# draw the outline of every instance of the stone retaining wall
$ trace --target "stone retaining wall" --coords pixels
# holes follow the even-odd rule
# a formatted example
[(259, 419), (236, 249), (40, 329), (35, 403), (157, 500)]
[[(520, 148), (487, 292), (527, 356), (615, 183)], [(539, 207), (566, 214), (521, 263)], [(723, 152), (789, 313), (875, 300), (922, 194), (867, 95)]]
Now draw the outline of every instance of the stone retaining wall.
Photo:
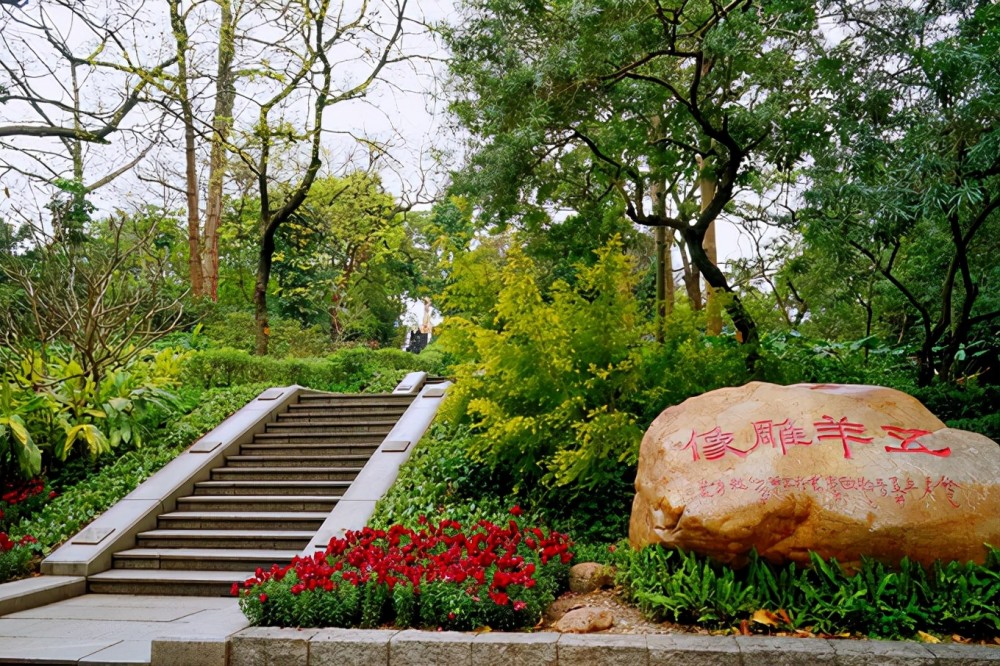
[(181, 645), (166, 641), (154, 641), (152, 666), (199, 663), (233, 666), (436, 666), (557, 666), (807, 666), (820, 665), (851, 666), (1000, 666), (1000, 648), (958, 645), (940, 645), (906, 642), (749, 637), (703, 636), (679, 634), (633, 635), (607, 634), (580, 635), (551, 633), (477, 633), (340, 629), (289, 629), (253, 627), (233, 635), (223, 644), (202, 644), (203, 655), (192, 654), (193, 644)]

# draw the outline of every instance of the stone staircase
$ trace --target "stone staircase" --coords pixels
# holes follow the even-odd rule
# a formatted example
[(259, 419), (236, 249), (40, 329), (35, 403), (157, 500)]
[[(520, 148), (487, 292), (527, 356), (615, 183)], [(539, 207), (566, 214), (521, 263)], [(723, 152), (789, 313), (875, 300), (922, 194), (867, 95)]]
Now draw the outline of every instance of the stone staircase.
[(251, 442), (241, 446), (238, 455), (227, 456), (223, 465), (212, 469), (210, 479), (195, 483), (193, 494), (178, 498), (175, 510), (159, 515), (156, 529), (138, 533), (135, 547), (114, 554), (112, 569), (88, 577), (88, 588), (93, 593), (228, 596), (233, 582), (241, 582), (257, 568), (287, 563), (304, 549), (359, 472), (413, 400), (413, 395), (385, 394), (356, 395), (305, 393)]

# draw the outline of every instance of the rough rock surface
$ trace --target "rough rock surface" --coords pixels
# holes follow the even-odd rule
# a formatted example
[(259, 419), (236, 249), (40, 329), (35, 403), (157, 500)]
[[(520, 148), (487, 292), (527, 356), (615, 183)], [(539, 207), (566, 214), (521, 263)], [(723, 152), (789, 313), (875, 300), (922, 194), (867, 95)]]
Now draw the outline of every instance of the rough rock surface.
[(586, 601), (574, 595), (557, 599), (546, 609), (544, 616), (549, 623), (555, 623), (569, 612), (587, 605)]
[(614, 577), (613, 572), (610, 568), (595, 562), (585, 562), (572, 566), (569, 572), (569, 590), (575, 593), (584, 594), (605, 587), (614, 585)]
[(568, 612), (551, 627), (556, 631), (566, 633), (589, 633), (606, 630), (613, 626), (613, 614), (608, 610), (588, 607), (574, 609)]
[(905, 556), (927, 564), (936, 559), (983, 562), (987, 544), (1000, 547), (1000, 446), (982, 435), (948, 428), (909, 394), (877, 386), (803, 384), (785, 387), (755, 382), (742, 387), (722, 389), (693, 398), (662, 412), (647, 431), (641, 446), (629, 537), (633, 548), (656, 542), (705, 554), (724, 562), (740, 564), (752, 547), (772, 562), (807, 561), (809, 549), (852, 566), (864, 554), (892, 563)]

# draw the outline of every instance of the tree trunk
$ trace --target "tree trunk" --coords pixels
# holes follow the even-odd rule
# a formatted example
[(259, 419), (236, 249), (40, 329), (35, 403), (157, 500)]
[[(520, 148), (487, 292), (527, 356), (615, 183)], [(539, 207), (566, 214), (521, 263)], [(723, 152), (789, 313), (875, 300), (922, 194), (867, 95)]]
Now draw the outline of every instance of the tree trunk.
[(690, 261), (686, 247), (686, 242), (679, 245), (681, 256), (685, 289), (690, 303), (693, 310), (698, 311), (703, 308), (702, 295), (700, 284), (700, 274), (697, 267)]
[(235, 49), (235, 27), (230, 0), (218, 0), (221, 12), (220, 23), (216, 93), (211, 140), (205, 222), (202, 240), (202, 269), (205, 293), (213, 302), (218, 300), (219, 263), (218, 244), (219, 229), (221, 224), (223, 189), (226, 167), (226, 145), (232, 125), (235, 96), (235, 73), (232, 67)]
[(918, 369), (917, 380), (918, 386), (925, 387), (931, 384), (936, 373), (936, 368), (934, 360), (933, 343), (928, 336), (923, 344), (918, 354), (917, 361)]
[[(654, 228), (655, 250), (655, 283), (656, 287), (655, 304), (655, 334), (657, 342), (663, 343), (665, 337), (666, 318), (673, 310), (674, 293), (673, 276), (671, 261), (671, 243), (667, 243), (667, 229), (662, 226)], [(666, 207), (667, 185), (665, 176), (651, 179), (650, 186), (653, 214), (660, 219), (666, 219)], [(653, 130), (653, 140), (657, 142), (665, 137), (662, 116), (656, 115), (651, 119)], [(673, 240), (673, 231), (671, 230), (669, 239)]]
[[(707, 322), (706, 329), (708, 334), (716, 336), (721, 334), (722, 328), (721, 308), (714, 288), (706, 276), (706, 300)], [(716, 183), (710, 168), (710, 160), (706, 159), (700, 165), (700, 176), (701, 210), (703, 211), (711, 204), (716, 192)], [(717, 267), (718, 263), (716, 240), (716, 224), (714, 220), (706, 230), (704, 241), (704, 249), (710, 263)]]
[(267, 305), (267, 292), (275, 247), (275, 235), (278, 225), (274, 224), (267, 213), (262, 210), (263, 228), (254, 293), (255, 316), (256, 330), (255, 351), (257, 355), (263, 356), (268, 354), (269, 338), (270, 332)]
[(727, 312), (732, 319), (740, 342), (751, 346), (747, 359), (747, 368), (751, 373), (755, 372), (759, 354), (757, 347), (759, 340), (759, 334), (755, 321), (743, 305), (741, 300), (728, 283), (725, 276), (715, 263), (711, 262), (703, 246), (704, 238), (692, 227), (682, 233), (693, 263), (705, 278), (706, 283), (716, 290), (727, 292), (726, 307)]
[(185, 20), (181, 13), (179, 0), (170, 0), (169, 7), (171, 27), (176, 44), (177, 60), (177, 93), (179, 100), (184, 131), (185, 178), (189, 259), (189, 275), (192, 294), (197, 297), (204, 296), (204, 285), (201, 258), (199, 194), (196, 168), (197, 158), (195, 143), (195, 121), (187, 84), (189, 74), (187, 66), (188, 42), (189, 37)]
[[(655, 307), (655, 334), (657, 342), (663, 343), (665, 337), (666, 317), (672, 312), (674, 299), (673, 278), (669, 245), (667, 241), (667, 227), (659, 226), (654, 229), (655, 249), (655, 280), (656, 284)], [(666, 217), (666, 182), (661, 180), (656, 180), (650, 184), (650, 192), (653, 203), (653, 213), (662, 219)]]
[(196, 169), (195, 129), (193, 125), (194, 121), (189, 103), (182, 102), (182, 111), (185, 127), (185, 160), (186, 164), (185, 177), (186, 197), (188, 210), (187, 215), (189, 255), (189, 269), (192, 294), (197, 297), (201, 297), (205, 295), (201, 258), (200, 219), (198, 184)]

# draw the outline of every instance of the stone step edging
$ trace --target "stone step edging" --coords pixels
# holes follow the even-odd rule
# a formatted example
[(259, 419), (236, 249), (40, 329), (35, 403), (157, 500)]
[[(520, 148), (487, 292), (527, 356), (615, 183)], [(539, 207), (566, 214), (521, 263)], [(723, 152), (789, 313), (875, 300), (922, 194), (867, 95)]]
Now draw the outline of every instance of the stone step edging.
[(866, 640), (842, 640), (673, 634), (626, 635), (621, 634), (479, 633), (342, 629), (288, 629), (254, 626), (230, 636), (224, 643), (191, 645), (177, 639), (153, 641), (151, 666), (166, 666), (192, 659), (191, 648), (202, 650), (198, 663), (208, 666), (248, 666), (252, 664), (279, 663), (285, 666), (384, 664), (391, 666), (471, 666), (483, 664), (569, 666), (663, 666), (670, 665), (713, 666), (811, 666), (821, 664), (836, 666), (974, 666), (1000, 664), (1000, 647)]

